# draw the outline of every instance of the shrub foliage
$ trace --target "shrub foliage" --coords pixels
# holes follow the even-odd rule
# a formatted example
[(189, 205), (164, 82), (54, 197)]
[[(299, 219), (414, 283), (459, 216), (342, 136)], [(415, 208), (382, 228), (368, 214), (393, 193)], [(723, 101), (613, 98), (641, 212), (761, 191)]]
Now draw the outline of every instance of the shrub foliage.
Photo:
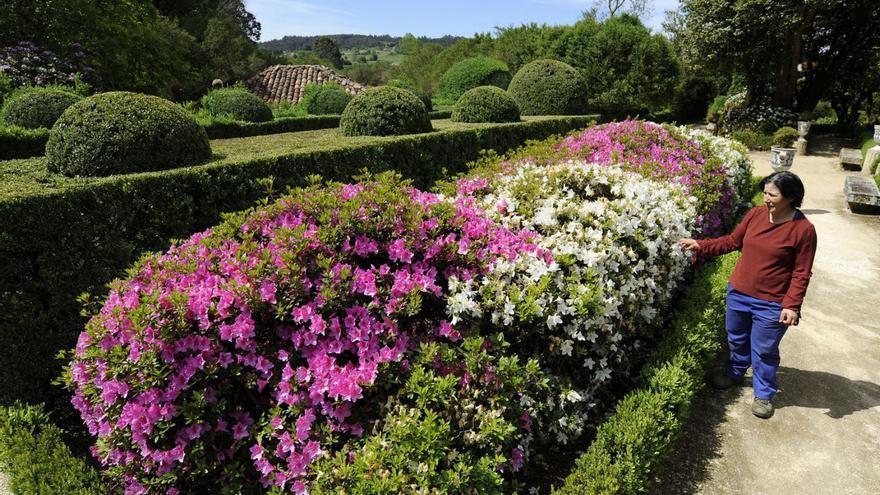
[(4, 103), (1, 117), (5, 124), (29, 129), (46, 128), (51, 128), (64, 111), (70, 106), (83, 98), (79, 95), (59, 87), (52, 87), (48, 88), (33, 88), (17, 91)]
[(520, 120), (520, 113), (518, 105), (506, 91), (494, 86), (480, 86), (464, 93), (456, 103), (452, 111), (451, 120), (459, 122), (515, 122)]
[(216, 89), (211, 91), (201, 99), (202, 106), (215, 116), (223, 115), (247, 122), (263, 122), (273, 120), (272, 111), (262, 99), (245, 89), (236, 87)]
[(504, 63), (498, 60), (486, 57), (473, 57), (461, 61), (449, 68), (440, 80), (437, 92), (438, 99), (448, 103), (455, 103), (459, 97), (467, 91), (476, 87), (488, 85), (495, 86), (506, 90), (511, 81), (510, 71)]
[(433, 103), (430, 95), (426, 92), (419, 90), (415, 82), (409, 79), (403, 79), (399, 78), (387, 81), (385, 85), (408, 90), (416, 94), (423, 103), (429, 112), (433, 110)]
[(587, 109), (587, 90), (585, 82), (578, 71), (569, 65), (558, 61), (545, 59), (532, 62), (525, 65), (514, 75), (509, 87), (509, 92), (519, 106), (523, 115), (560, 115), (583, 114)]
[(368, 89), (355, 96), (344, 110), (340, 120), (340, 132), (346, 136), (366, 135), (381, 136), (411, 134), (427, 132), (433, 130), (425, 107), (415, 94), (407, 90), (386, 86)]
[(333, 83), (326, 84), (308, 84), (304, 89), (304, 95), (301, 102), (309, 115), (332, 115), (341, 114), (354, 96), (347, 92), (341, 85)]
[(46, 147), (47, 165), (49, 171), (71, 176), (101, 176), (149, 171), (194, 165), (206, 161), (211, 155), (210, 145), (205, 131), (185, 110), (171, 102), (158, 97), (125, 92), (111, 92), (93, 95), (69, 107), (58, 120), (52, 130)]

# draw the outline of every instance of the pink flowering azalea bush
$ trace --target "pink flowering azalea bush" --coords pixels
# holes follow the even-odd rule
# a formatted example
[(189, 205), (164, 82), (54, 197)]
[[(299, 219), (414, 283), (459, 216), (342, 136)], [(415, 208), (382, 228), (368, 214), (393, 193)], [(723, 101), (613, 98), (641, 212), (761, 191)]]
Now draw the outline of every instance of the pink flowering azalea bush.
[[(65, 378), (74, 393), (72, 402), (97, 440), (92, 452), (126, 493), (306, 493), (313, 483), (315, 494), (347, 486), (354, 492), (402, 492), (430, 471), (431, 483), (447, 482), (450, 492), (501, 492), (502, 474), (521, 468), (527, 446), (522, 443), (539, 408), (520, 401), (520, 396), (540, 396), (546, 384), (536, 363), (504, 354), (504, 336), (478, 335), (478, 327), (449, 322), (445, 297), (450, 279), (465, 281), (487, 273), (497, 260), (512, 260), (523, 253), (551, 262), (550, 254), (534, 244), (534, 233), (511, 230), (490, 219), (469, 197), (454, 201), (417, 190), (390, 175), (369, 182), (301, 189), (270, 206), (235, 215), (216, 228), (193, 236), (164, 254), (148, 256), (132, 269), (128, 278), (114, 283), (101, 311), (92, 317), (79, 339)], [(364, 489), (362, 476), (373, 476), (377, 485)]]
[(675, 129), (644, 121), (628, 120), (588, 128), (582, 133), (570, 136), (555, 146), (562, 158), (579, 158), (591, 163), (608, 164), (617, 164), (650, 178), (680, 184), (685, 187), (686, 191), (697, 199), (697, 227), (702, 237), (712, 237), (720, 235), (727, 231), (735, 206), (734, 190), (728, 178), (723, 161), (702, 149), (700, 144), (687, 139)]

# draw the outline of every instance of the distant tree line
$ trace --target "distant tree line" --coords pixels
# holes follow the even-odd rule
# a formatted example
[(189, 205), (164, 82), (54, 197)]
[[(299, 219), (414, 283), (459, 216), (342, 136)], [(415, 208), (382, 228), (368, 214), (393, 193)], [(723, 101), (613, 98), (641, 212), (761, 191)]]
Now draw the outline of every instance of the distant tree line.
[[(338, 48), (342, 50), (350, 49), (371, 48), (383, 46), (397, 46), (403, 37), (394, 37), (387, 35), (335, 34), (322, 36), (284, 36), (283, 38), (260, 43), (261, 48), (274, 52), (287, 52), (313, 49), (316, 40), (322, 37), (328, 37), (334, 40)], [(446, 35), (439, 38), (418, 37), (421, 42), (437, 44), (446, 48), (465, 37)]]

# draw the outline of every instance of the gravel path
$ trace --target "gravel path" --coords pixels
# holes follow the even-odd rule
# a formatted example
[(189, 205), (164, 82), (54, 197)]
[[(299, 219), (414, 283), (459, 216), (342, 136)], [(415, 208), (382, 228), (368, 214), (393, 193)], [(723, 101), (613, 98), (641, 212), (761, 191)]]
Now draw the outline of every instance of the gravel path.
[[(811, 283), (804, 306), (802, 324), (791, 328), (781, 343), (780, 391), (775, 400), (776, 414), (769, 420), (760, 420), (751, 414), (752, 391), (750, 386), (719, 392), (707, 390), (695, 402), (692, 417), (676, 447), (668, 468), (651, 492), (655, 494), (771, 494), (775, 495), (880, 494), (880, 297), (880, 217), (851, 214), (843, 198), (844, 176), (857, 173), (840, 171), (834, 166), (841, 142), (816, 140), (810, 156), (796, 158), (792, 170), (805, 181), (806, 195), (803, 210), (818, 231), (818, 248)], [(769, 175), (769, 153), (752, 153), (757, 175)]]

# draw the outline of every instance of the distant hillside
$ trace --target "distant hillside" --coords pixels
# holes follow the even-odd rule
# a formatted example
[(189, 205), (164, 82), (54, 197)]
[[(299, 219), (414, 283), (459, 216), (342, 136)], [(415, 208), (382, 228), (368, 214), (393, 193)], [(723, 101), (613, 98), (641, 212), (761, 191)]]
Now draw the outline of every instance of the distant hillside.
[[(325, 36), (333, 38), (341, 50), (357, 48), (370, 48), (386, 46), (396, 46), (401, 38), (386, 35), (334, 34)], [(285, 36), (279, 40), (272, 40), (260, 43), (261, 47), (274, 52), (282, 52), (311, 49), (315, 40), (322, 36)], [(447, 35), (440, 38), (419, 37), (418, 39), (423, 42), (436, 43), (446, 47), (465, 37)]]

